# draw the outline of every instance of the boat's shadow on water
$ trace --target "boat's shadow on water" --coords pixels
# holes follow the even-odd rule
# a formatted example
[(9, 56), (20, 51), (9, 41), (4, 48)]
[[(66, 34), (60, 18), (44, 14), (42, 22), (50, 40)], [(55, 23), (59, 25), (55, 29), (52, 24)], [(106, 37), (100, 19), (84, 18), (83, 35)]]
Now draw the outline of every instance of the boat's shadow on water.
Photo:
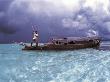
[(23, 50), (23, 52), (31, 52), (29, 53), (33, 52), (31, 53), (35, 52), (34, 53), (38, 52), (36, 53), (41, 52), (39, 53), (44, 52), (48, 52), (46, 53), (51, 52), (49, 53), (53, 52), (51, 53), (56, 52), (54, 53), (59, 52), (69, 52), (81, 50), (89, 49), (100, 50), (98, 51), (102, 50), (104, 51), (108, 50), (106, 51), (110, 50), (110, 45), (107, 46), (103, 45), (97, 48), (88, 48), (80, 49), (68, 50)]

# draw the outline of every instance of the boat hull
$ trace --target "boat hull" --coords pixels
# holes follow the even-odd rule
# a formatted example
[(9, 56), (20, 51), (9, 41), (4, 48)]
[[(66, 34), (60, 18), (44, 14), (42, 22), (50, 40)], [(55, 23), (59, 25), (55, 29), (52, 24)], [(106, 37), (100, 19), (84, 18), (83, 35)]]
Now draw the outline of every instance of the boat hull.
[(98, 48), (100, 45), (100, 43), (86, 43), (84, 44), (80, 44), (66, 45), (51, 45), (37, 46), (38, 47), (32, 46), (26, 46), (21, 50), (74, 50), (78, 49), (91, 48)]

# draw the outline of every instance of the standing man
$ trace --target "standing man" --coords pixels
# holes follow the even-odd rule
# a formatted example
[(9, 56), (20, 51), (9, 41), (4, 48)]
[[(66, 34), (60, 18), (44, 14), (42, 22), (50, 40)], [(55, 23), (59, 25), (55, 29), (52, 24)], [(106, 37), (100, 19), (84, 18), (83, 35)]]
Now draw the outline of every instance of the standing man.
[(31, 47), (34, 41), (36, 44), (36, 48), (38, 45), (38, 33), (39, 32), (35, 31), (33, 33), (33, 42), (31, 43)]

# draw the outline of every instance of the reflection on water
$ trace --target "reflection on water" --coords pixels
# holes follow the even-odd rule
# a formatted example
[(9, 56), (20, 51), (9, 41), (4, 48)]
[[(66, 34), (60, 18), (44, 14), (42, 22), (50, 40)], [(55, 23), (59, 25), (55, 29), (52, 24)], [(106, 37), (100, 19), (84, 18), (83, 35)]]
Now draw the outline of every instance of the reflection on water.
[(110, 82), (110, 54), (109, 47), (110, 43), (108, 42), (103, 42), (101, 45), (100, 50), (92, 49), (85, 49), (70, 51), (23, 51), (21, 50), (21, 46), (13, 44), (6, 44), (0, 45), (0, 82)]

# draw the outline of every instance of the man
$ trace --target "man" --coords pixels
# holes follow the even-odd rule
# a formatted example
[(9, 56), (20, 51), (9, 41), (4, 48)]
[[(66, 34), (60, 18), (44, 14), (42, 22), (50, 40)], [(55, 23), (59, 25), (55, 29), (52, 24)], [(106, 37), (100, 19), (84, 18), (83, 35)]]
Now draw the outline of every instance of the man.
[(36, 44), (36, 48), (38, 45), (38, 33), (39, 32), (35, 31), (33, 33), (33, 42), (31, 43), (31, 47), (34, 41)]

